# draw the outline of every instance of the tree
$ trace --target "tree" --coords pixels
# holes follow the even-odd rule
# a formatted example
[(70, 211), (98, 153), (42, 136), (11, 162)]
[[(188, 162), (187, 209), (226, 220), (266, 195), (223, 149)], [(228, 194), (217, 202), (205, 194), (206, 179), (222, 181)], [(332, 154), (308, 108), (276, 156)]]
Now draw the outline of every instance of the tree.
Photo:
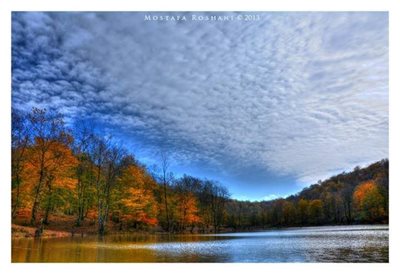
[(72, 191), (75, 189), (76, 181), (74, 172), (78, 162), (76, 158), (73, 154), (70, 148), (68, 147), (69, 143), (65, 144), (59, 143), (55, 143), (52, 148), (49, 152), (49, 159), (46, 172), (45, 185), (46, 190), (45, 193), (45, 212), (43, 224), (49, 224), (49, 213), (53, 208), (55, 203), (62, 201), (65, 190)]
[(308, 201), (304, 199), (300, 199), (297, 205), (298, 207), (298, 214), (300, 221), (301, 225), (305, 225), (308, 221), (309, 213), (309, 203)]
[(385, 215), (384, 206), (384, 198), (375, 182), (370, 180), (363, 183), (358, 186), (355, 190), (353, 195), (354, 207), (358, 214), (358, 218), (362, 221), (369, 221), (371, 222), (380, 220)]
[(169, 207), (168, 196), (168, 192), (169, 184), (171, 180), (172, 176), (172, 174), (168, 172), (170, 165), (170, 160), (169, 156), (166, 151), (161, 151), (160, 153), (161, 175), (160, 175), (163, 188), (163, 195), (164, 207), (166, 222), (166, 229), (169, 233), (171, 229), (171, 219)]
[(35, 224), (38, 209), (45, 180), (49, 178), (49, 171), (58, 168), (52, 165), (56, 164), (54, 157), (58, 155), (59, 143), (68, 144), (70, 141), (70, 137), (66, 132), (64, 125), (64, 122), (61, 115), (56, 112), (48, 112), (44, 109), (33, 108), (32, 112), (29, 115), (29, 125), (31, 128), (34, 138), (34, 142), (30, 150), (29, 163), (34, 169), (33, 177), (37, 178), (34, 188), (32, 209), (31, 212), (31, 225)]
[(175, 183), (176, 201), (177, 204), (176, 207), (178, 223), (178, 230), (183, 231), (189, 226), (191, 226), (191, 231), (193, 231), (195, 225), (199, 223), (200, 219), (198, 215), (198, 202), (195, 196), (196, 186), (197, 180), (191, 177), (185, 175), (184, 177), (179, 180)]
[(309, 206), (309, 213), (310, 223), (316, 225), (318, 225), (322, 223), (323, 219), (323, 203), (321, 200), (317, 199), (310, 201)]
[(106, 141), (98, 136), (94, 136), (93, 140), (93, 144), (89, 153), (90, 153), (91, 162), (93, 163), (93, 172), (94, 176), (93, 178), (94, 182), (93, 182), (95, 189), (95, 194), (97, 206), (97, 215), (98, 233), (103, 235), (105, 231), (104, 218), (104, 214), (103, 210), (105, 201), (105, 184), (106, 186), (104, 167), (106, 163), (108, 144)]
[(353, 208), (353, 204), (352, 206), (353, 200), (353, 187), (350, 185), (345, 185), (341, 191), (341, 196), (343, 200), (343, 204), (346, 221), (349, 224), (353, 222), (353, 213), (352, 215)]
[(213, 224), (214, 232), (215, 233), (219, 232), (220, 226), (222, 225), (224, 217), (225, 211), (225, 204), (228, 198), (229, 198), (229, 194), (228, 190), (224, 187), (219, 185), (219, 183), (215, 182), (211, 182), (210, 195), (211, 205), (210, 203), (211, 208)]
[(80, 123), (75, 126), (74, 130), (75, 136), (73, 147), (74, 154), (78, 160), (78, 164), (75, 171), (76, 171), (77, 185), (76, 183), (77, 203), (77, 211), (76, 225), (80, 226), (85, 217), (87, 210), (91, 207), (92, 199), (94, 195), (93, 185), (94, 179), (94, 171), (92, 159), (90, 157), (90, 153), (93, 149), (93, 145), (95, 144), (95, 135), (93, 131), (93, 126), (89, 124), (85, 123)]
[[(122, 160), (124, 155), (124, 151), (117, 145), (113, 144), (104, 142), (100, 142), (99, 152), (103, 155), (101, 155), (102, 158), (100, 162), (98, 167), (99, 171), (98, 180), (96, 180), (96, 187), (98, 206), (98, 233), (104, 236), (110, 208), (112, 202), (111, 197), (114, 186), (115, 187), (117, 179), (119, 175), (123, 169), (122, 164)], [(101, 171), (103, 168), (103, 176), (101, 176)]]
[(153, 226), (157, 224), (158, 222), (156, 218), (158, 208), (157, 207), (157, 203), (155, 199), (153, 191), (156, 187), (156, 184), (144, 168), (131, 161), (124, 169), (118, 181), (118, 185), (116, 186), (115, 199), (117, 204), (116, 209), (120, 214), (121, 228), (122, 226), (122, 221), (129, 223), (138, 228), (140, 224)]
[(16, 109), (12, 109), (12, 134), (11, 138), (12, 142), (11, 146), (12, 146), (12, 207), (12, 218), (14, 218), (18, 209), (20, 205), (21, 188), (23, 168), (25, 164), (27, 159), (26, 154), (27, 149), (30, 143), (30, 129), (27, 125), (27, 118), (26, 114)]
[(283, 216), (284, 224), (287, 225), (292, 225), (295, 221), (296, 213), (295, 208), (292, 202), (288, 201), (284, 201), (283, 206)]

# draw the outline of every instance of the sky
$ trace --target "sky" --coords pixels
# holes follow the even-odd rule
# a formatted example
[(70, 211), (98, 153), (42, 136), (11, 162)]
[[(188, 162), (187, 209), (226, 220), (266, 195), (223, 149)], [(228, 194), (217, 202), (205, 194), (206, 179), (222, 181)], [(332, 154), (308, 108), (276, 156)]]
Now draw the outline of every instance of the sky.
[[(244, 200), (266, 200), (291, 195), (312, 184), (336, 174), (388, 157), (388, 14), (384, 12), (276, 12), (252, 13), (254, 20), (249, 21), (239, 20), (249, 13), (129, 13), (82, 13), (72, 12), (60, 13), (14, 12), (12, 18), (12, 107), (29, 110), (33, 107), (56, 109), (64, 114), (68, 123), (84, 120), (93, 121), (105, 135), (112, 135), (123, 143), (143, 164), (151, 166), (159, 162), (159, 151), (166, 151), (172, 158), (171, 170), (178, 176), (185, 174), (217, 180), (228, 188), (233, 198)], [(229, 15), (232, 20), (222, 21), (205, 21), (191, 20), (192, 16)], [(186, 20), (160, 20), (160, 15), (171, 19), (185, 16)], [(146, 14), (151, 16), (158, 20), (145, 20)]]

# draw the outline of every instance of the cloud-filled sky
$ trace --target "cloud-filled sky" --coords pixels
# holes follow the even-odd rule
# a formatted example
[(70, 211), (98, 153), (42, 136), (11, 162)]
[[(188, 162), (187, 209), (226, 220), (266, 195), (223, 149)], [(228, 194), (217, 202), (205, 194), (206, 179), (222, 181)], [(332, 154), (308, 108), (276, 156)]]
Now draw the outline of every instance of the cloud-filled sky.
[[(304, 187), (335, 174), (388, 157), (388, 14), (384, 12), (321, 13), (317, 12), (275, 12), (257, 13), (259, 21), (191, 21), (191, 16), (198, 13), (167, 13), (173, 15), (186, 16), (187, 21), (145, 21), (145, 15), (168, 15), (164, 13), (28, 13), (12, 13), (12, 102), (14, 107), (29, 110), (32, 106), (54, 108), (62, 112), (70, 122), (82, 119), (94, 120), (107, 134), (111, 133), (118, 138), (144, 163), (150, 165), (157, 163), (157, 152), (165, 150), (170, 152), (175, 160), (172, 169), (178, 176), (184, 173), (218, 180), (229, 189), (234, 198), (255, 200), (268, 199), (295, 193)], [(209, 15), (228, 15), (222, 12)], [(241, 13), (229, 13), (235, 17)]]

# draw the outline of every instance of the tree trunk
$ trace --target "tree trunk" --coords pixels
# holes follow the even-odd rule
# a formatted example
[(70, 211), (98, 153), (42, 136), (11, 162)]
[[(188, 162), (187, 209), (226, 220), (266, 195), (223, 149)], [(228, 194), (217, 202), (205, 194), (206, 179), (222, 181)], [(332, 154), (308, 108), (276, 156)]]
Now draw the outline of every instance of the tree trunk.
[[(35, 193), (34, 202), (32, 207), (31, 216), (30, 224), (33, 225), (34, 225), (36, 221), (36, 217), (39, 201), (39, 196), (42, 183), (42, 179), (40, 178), (39, 182), (36, 188)], [(42, 177), (41, 175), (40, 177)]]
[(48, 200), (46, 206), (45, 216), (44, 219), (43, 223), (47, 225), (49, 224), (49, 223), (48, 219), (49, 215), (52, 205), (52, 192), (51, 183), (49, 183), (48, 190), (49, 190), (48, 197), (49, 195)]
[(163, 182), (164, 190), (164, 198), (165, 208), (167, 224), (167, 231), (170, 232), (170, 223), (168, 207), (167, 196), (167, 188), (165, 178), (164, 180), (164, 184)]
[(46, 207), (45, 216), (43, 223), (47, 225), (49, 224), (49, 223), (48, 219), (51, 207), (50, 203), (50, 201)]
[(81, 226), (81, 224), (84, 219), (84, 199), (85, 201), (84, 193), (84, 189), (83, 182), (78, 178), (78, 214), (76, 222), (76, 226)]
[(352, 220), (352, 215), (351, 202), (346, 202), (345, 205), (345, 212), (347, 224), (351, 224)]
[(98, 234), (100, 235), (104, 235), (105, 231), (104, 220), (103, 218), (99, 216), (98, 227), (99, 225), (98, 230)]
[(17, 175), (16, 182), (17, 182), (17, 186), (16, 195), (14, 203), (12, 210), (12, 219), (14, 219), (16, 215), (17, 210), (19, 206), (20, 187), (20, 182), (19, 175)]
[(104, 235), (105, 231), (104, 219), (103, 210), (103, 205), (101, 201), (98, 206), (98, 234), (100, 235)]
[(39, 203), (39, 196), (43, 182), (44, 176), (44, 167), (45, 151), (42, 151), (40, 168), (39, 181), (37, 186), (35, 190), (35, 194), (34, 201), (32, 208), (31, 215), (31, 219), (30, 221), (31, 225), (34, 225), (36, 221), (36, 216)]
[[(16, 173), (17, 193), (16, 192), (15, 202), (12, 209), (12, 218), (13, 220), (16, 216), (17, 211), (19, 206), (20, 192), (20, 188), (21, 180), (20, 175), (23, 169), (22, 164), (23, 159), (26, 149), (28, 143), (28, 139), (26, 138), (25, 138), (22, 144), (21, 152), (20, 153), (17, 157), (16, 163), (15, 166), (15, 172), (13, 168), (11, 173)], [(12, 154), (12, 162), (14, 158), (14, 154)]]
[(99, 235), (103, 235), (104, 233), (104, 228), (102, 212), (103, 205), (102, 204), (100, 185), (101, 165), (100, 167), (100, 163), (97, 167), (96, 186), (97, 197), (98, 215), (98, 233)]

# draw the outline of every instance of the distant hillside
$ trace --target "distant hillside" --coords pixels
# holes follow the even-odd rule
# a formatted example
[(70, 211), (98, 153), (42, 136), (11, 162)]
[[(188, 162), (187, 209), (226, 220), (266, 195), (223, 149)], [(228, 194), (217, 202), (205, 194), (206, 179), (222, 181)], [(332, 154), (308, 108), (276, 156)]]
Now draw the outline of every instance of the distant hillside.
[(306, 188), (297, 194), (283, 199), (277, 199), (272, 201), (256, 202), (240, 201), (232, 200), (228, 203), (227, 210), (227, 226), (241, 229), (251, 227), (280, 226), (292, 226), (338, 224), (371, 223), (388, 223), (388, 198), (389, 188), (388, 184), (389, 170), (389, 161), (385, 159), (372, 164), (364, 168), (355, 167), (353, 171), (346, 173), (344, 172), (340, 174)]

